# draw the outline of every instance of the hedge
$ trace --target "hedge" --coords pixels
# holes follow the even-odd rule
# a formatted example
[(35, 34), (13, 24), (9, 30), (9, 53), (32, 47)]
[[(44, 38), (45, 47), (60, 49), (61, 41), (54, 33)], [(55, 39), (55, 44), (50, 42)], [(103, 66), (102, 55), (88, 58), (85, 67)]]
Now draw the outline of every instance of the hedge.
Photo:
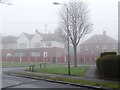
[(100, 59), (102, 58), (98, 58), (96, 61), (96, 64), (99, 75), (100, 73)]
[(100, 54), (100, 57), (102, 57), (106, 55), (116, 55), (116, 52), (104, 52)]
[(100, 75), (105, 77), (109, 77), (112, 78), (110, 77), (115, 78), (120, 78), (120, 55), (106, 55), (102, 57), (98, 59), (97, 59), (96, 63), (98, 71)]

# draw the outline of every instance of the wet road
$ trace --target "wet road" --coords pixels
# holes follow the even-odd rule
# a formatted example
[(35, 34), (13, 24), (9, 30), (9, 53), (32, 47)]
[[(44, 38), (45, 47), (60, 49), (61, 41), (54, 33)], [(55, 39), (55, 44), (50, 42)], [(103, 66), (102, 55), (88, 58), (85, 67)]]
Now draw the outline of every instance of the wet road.
[(2, 88), (79, 88), (74, 86), (64, 84), (54, 83), (40, 80), (28, 79), (29, 78), (18, 77), (6, 75), (3, 75), (2, 86)]
[[(42, 80), (28, 79), (30, 78), (19, 77), (13, 76), (2, 74), (2, 88), (79, 88), (79, 90), (92, 90), (94, 89), (89, 89), (75, 86), (67, 84), (63, 84), (51, 82), (46, 81)], [(4, 71), (19, 70), (23, 68), (3, 68), (3, 72)]]

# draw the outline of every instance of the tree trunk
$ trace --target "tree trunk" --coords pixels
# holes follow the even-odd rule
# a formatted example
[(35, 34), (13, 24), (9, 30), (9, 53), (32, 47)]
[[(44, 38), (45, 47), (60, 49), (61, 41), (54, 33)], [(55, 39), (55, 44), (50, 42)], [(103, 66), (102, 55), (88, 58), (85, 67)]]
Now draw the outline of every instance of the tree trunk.
[(78, 46), (74, 45), (74, 67), (77, 67), (77, 47)]

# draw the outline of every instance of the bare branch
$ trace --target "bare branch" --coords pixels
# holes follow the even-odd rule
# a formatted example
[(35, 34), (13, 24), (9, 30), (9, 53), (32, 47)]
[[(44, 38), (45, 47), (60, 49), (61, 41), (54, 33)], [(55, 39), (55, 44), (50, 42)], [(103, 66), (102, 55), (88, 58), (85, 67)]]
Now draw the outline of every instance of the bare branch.
[(12, 5), (11, 0), (0, 0), (0, 3), (10, 5)]
[[(65, 7), (61, 8), (61, 14), (60, 12), (61, 21), (61, 25), (64, 31), (65, 30), (66, 32), (64, 33), (67, 33), (67, 25), (68, 25), (69, 29), (69, 33), (68, 35), (70, 38), (72, 44), (74, 48), (75, 54), (77, 50), (76, 49), (76, 48), (79, 43), (81, 39), (82, 38), (92, 30), (92, 25), (89, 19), (88, 15), (89, 13), (87, 4), (83, 2), (71, 2), (67, 4), (68, 10), (68, 14), (69, 15), (67, 15), (67, 12), (66, 14), (67, 10), (66, 12), (67, 9)], [(67, 17), (68, 16), (68, 20), (68, 24), (67, 22)]]

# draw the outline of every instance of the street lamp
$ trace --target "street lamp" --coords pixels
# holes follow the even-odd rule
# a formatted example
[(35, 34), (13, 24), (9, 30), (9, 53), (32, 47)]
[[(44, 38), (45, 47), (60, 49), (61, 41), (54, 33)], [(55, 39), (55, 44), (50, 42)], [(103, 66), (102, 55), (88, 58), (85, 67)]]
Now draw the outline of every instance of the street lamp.
[(63, 4), (56, 2), (52, 3), (55, 5), (62, 5), (66, 6), (67, 12), (67, 33), (68, 39), (67, 37), (68, 41), (68, 75), (70, 75), (70, 62), (69, 49), (69, 32), (68, 19), (68, 5), (67, 4)]

